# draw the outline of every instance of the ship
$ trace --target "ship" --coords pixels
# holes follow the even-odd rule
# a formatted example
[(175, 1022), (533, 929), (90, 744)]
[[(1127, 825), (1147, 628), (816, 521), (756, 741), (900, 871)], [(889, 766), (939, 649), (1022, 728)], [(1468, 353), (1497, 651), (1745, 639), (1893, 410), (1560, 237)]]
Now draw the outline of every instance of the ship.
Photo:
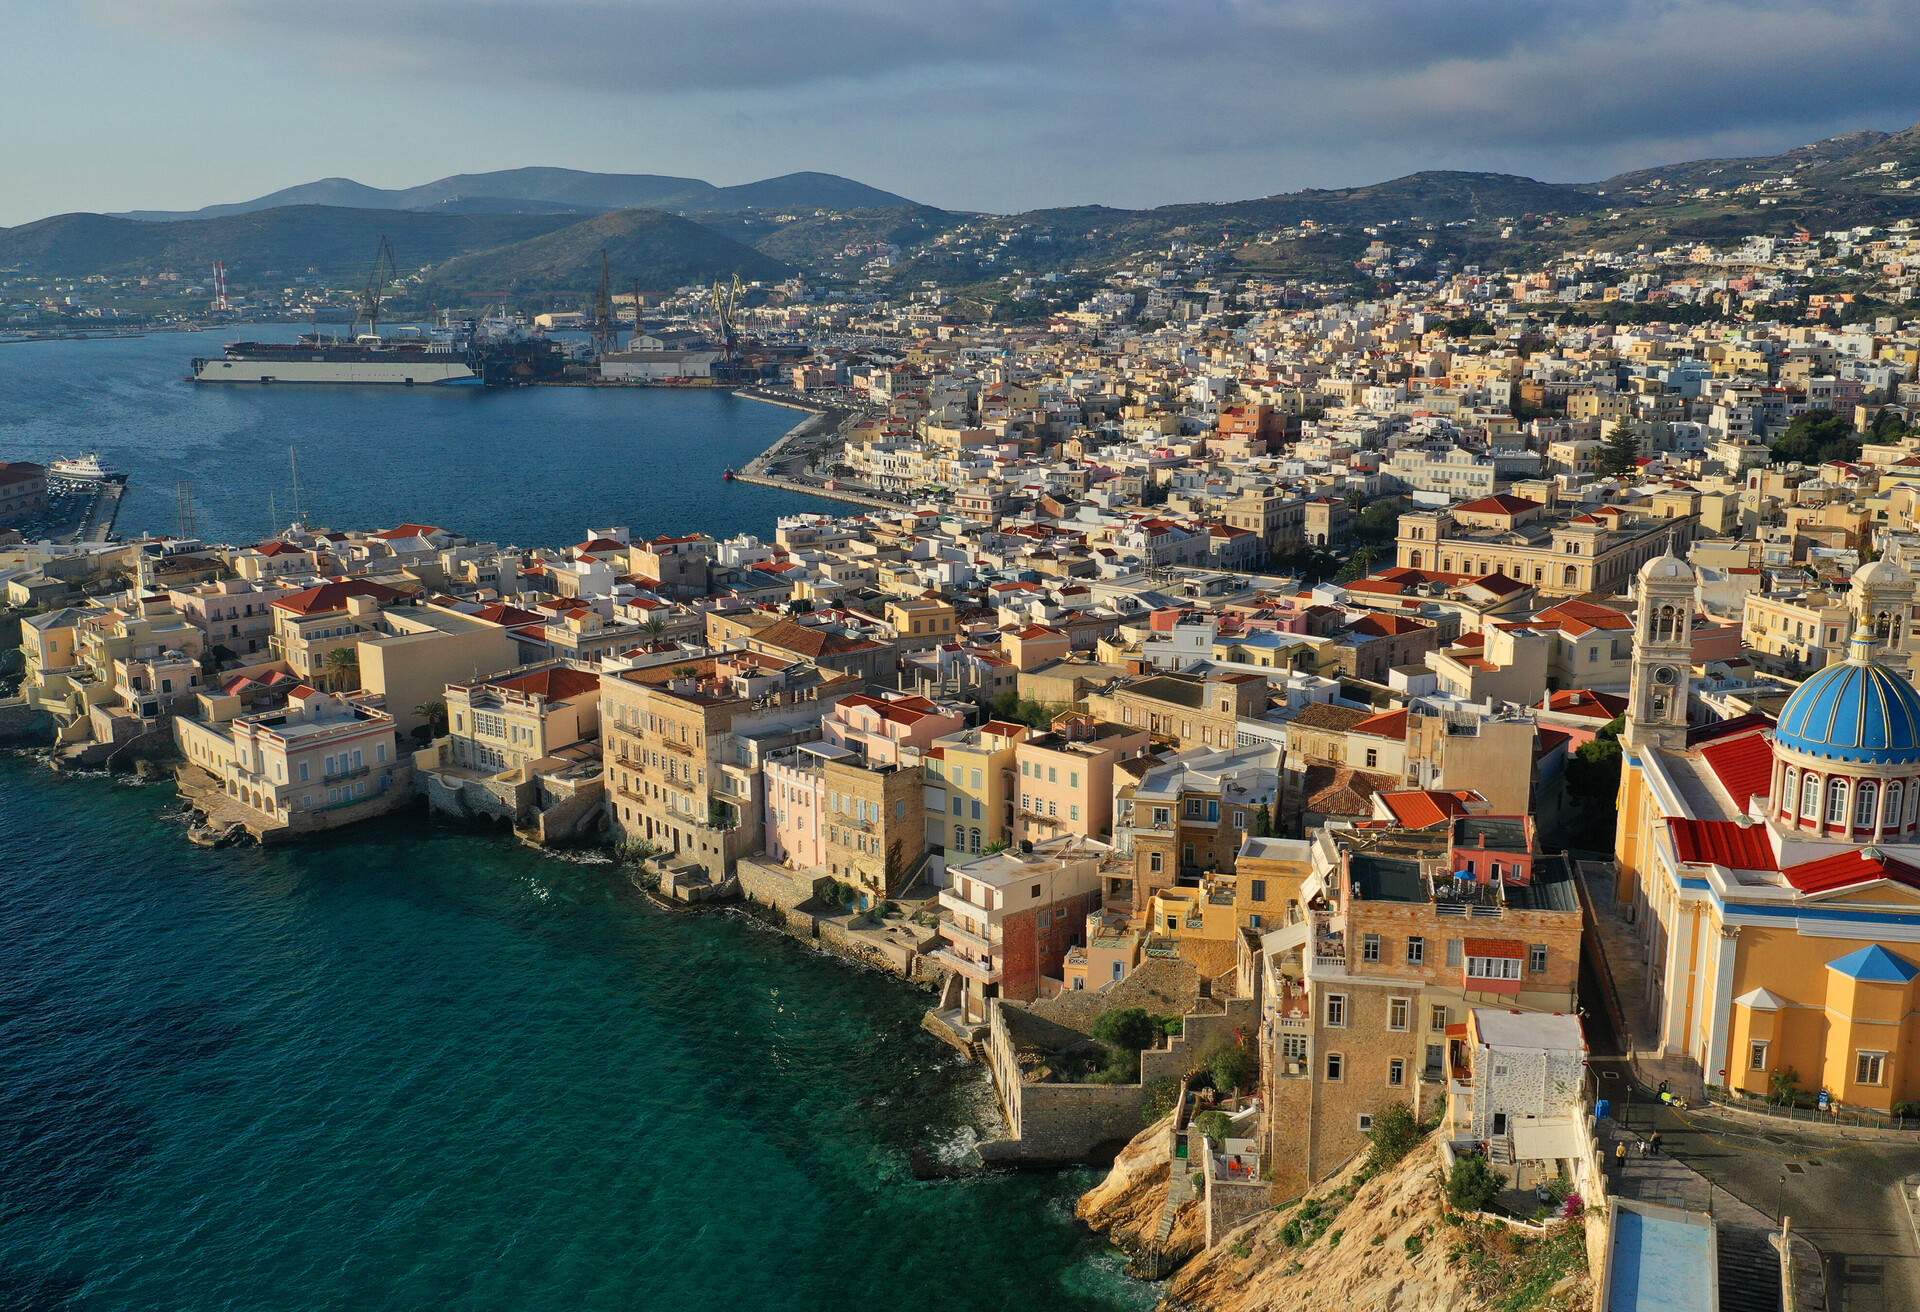
[(480, 385), (483, 375), (470, 336), (426, 333), (404, 329), (386, 336), (368, 332), (349, 338), (309, 333), (292, 342), (229, 342), (220, 358), (193, 358), (191, 378), (196, 382), (271, 384), (292, 383), (417, 386)]
[(53, 460), (47, 467), (48, 478), (70, 482), (98, 483), (124, 481), (126, 477), (124, 472), (105, 466), (97, 452), (89, 452), (77, 457), (69, 457)]

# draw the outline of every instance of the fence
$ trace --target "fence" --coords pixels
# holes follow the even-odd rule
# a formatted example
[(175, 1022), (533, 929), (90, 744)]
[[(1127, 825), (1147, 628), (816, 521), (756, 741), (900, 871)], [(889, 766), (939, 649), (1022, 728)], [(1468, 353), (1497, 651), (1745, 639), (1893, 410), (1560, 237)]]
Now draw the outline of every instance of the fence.
[(1817, 1108), (1776, 1104), (1755, 1098), (1732, 1095), (1719, 1086), (1709, 1085), (1705, 1088), (1709, 1104), (1739, 1112), (1795, 1122), (1894, 1131), (1920, 1135), (1920, 1118), (1841, 1109), (1833, 1105), (1826, 1112)]

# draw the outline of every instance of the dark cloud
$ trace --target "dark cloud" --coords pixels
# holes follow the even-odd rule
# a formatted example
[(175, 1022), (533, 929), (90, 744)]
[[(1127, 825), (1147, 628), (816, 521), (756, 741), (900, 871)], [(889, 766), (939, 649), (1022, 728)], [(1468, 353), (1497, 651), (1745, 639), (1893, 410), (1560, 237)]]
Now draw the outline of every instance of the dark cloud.
[(210, 41), (350, 86), (402, 86), (493, 101), (501, 114), (538, 113), (544, 96), (607, 97), (630, 128), (607, 166), (633, 165), (652, 127), (667, 136), (711, 132), (716, 153), (818, 168), (870, 160), (864, 179), (947, 203), (999, 208), (1090, 199), (1129, 202), (1253, 194), (1293, 185), (1361, 181), (1418, 166), (1493, 167), (1570, 180), (1707, 151), (1772, 150), (1849, 126), (1901, 126), (1920, 114), (1920, 0), (1161, 0), (730, 0), (724, 4), (651, 0), (333, 0), (317, 5), (261, 5), (248, 0), (96, 0), (95, 13), (168, 41)]

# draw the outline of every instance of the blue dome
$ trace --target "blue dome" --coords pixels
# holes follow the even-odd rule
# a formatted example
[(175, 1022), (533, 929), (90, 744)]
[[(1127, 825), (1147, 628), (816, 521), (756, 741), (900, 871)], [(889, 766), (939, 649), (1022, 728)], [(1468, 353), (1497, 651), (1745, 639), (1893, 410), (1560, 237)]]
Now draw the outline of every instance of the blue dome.
[(1808, 679), (1785, 701), (1775, 735), (1775, 745), (1833, 761), (1876, 764), (1920, 764), (1920, 690), (1893, 670), (1857, 657), (1828, 666)]

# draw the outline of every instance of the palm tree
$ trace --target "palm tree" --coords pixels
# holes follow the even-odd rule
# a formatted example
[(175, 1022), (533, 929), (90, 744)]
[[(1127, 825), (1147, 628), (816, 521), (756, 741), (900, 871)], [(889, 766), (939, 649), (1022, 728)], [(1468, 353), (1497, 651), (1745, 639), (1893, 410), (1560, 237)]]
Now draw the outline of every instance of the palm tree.
[(446, 733), (448, 722), (448, 712), (446, 704), (443, 700), (429, 700), (415, 707), (415, 714), (425, 721), (431, 735), (436, 737)]
[(665, 627), (664, 622), (657, 616), (649, 615), (641, 626), (649, 646), (655, 645), (661, 640)]
[(336, 690), (342, 690), (358, 684), (358, 660), (356, 647), (342, 647), (330, 651), (325, 658), (325, 667)]

